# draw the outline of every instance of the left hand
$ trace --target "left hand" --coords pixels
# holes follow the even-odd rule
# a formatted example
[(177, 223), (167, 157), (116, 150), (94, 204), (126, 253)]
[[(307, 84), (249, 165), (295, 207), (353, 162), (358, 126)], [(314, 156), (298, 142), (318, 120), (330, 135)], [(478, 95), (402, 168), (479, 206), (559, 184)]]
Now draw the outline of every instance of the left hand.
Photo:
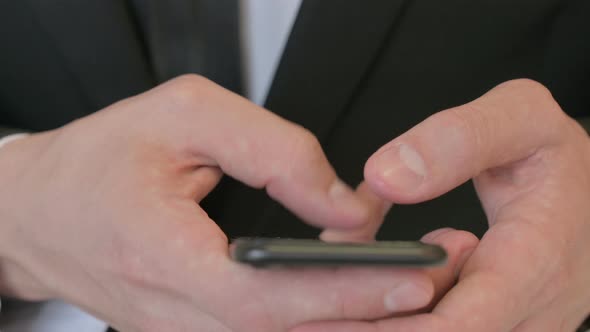
[(502, 84), (472, 103), (435, 114), (406, 133), (385, 145), (370, 158), (364, 171), (368, 186), (381, 197), (396, 203), (417, 203), (439, 196), (472, 178), (488, 219), (490, 228), (460, 272), (457, 284), (448, 291), (441, 287), (443, 297), (429, 313), (345, 325), (341, 322), (318, 322), (300, 326), (296, 332), (335, 331), (375, 332), (379, 331), (504, 332), (574, 331), (590, 311), (590, 150), (590, 141), (585, 131), (561, 110), (548, 91), (538, 83), (526, 80), (518, 80)]

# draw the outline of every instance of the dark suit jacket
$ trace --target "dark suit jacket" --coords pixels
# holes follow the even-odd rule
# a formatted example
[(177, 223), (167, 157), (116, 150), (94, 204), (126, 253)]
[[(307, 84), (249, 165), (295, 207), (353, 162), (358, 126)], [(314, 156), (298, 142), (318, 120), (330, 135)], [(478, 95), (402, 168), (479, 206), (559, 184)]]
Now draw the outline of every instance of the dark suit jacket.
[[(364, 161), (380, 146), (433, 113), (472, 100), (497, 84), (510, 79), (528, 77), (546, 84), (566, 111), (576, 117), (587, 115), (590, 110), (590, 0), (366, 0), (304, 0), (266, 103), (269, 109), (308, 128), (318, 136), (338, 173), (353, 186), (361, 181)], [(56, 128), (126, 97), (146, 90), (157, 84), (149, 42), (137, 23), (137, 17), (127, 2), (115, 0), (0, 1), (0, 126), (35, 131)], [(259, 191), (247, 188), (226, 178), (204, 204), (213, 218), (228, 232), (229, 236), (254, 235), (313, 236), (317, 231), (296, 221), (294, 217)], [(415, 239), (431, 229), (446, 226), (472, 230), (480, 236), (486, 228), (486, 221), (471, 185), (467, 184), (440, 198), (413, 206), (395, 206), (379, 236), (390, 239)]]

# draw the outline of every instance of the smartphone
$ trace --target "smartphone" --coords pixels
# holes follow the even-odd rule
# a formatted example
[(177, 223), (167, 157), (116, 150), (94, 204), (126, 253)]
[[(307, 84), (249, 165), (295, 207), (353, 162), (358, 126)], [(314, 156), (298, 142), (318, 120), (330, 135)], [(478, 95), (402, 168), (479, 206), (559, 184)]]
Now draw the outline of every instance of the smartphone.
[(234, 240), (231, 252), (232, 258), (236, 261), (258, 267), (283, 266), (384, 266), (407, 267), (431, 267), (446, 264), (447, 255), (443, 248), (419, 242), (405, 241), (383, 241), (365, 244), (353, 243), (329, 243), (318, 240), (311, 240), (272, 238), (241, 238)]

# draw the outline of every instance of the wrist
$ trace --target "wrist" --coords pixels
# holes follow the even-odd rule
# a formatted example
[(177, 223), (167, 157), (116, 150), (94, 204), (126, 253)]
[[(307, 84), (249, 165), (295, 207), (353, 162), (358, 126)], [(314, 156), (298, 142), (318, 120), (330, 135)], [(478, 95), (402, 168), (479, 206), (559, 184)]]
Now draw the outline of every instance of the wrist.
[(44, 134), (31, 135), (22, 133), (5, 136), (0, 141), (0, 269), (3, 273), (0, 277), (0, 293), (27, 300), (41, 300), (49, 298), (49, 294), (35, 276), (29, 272), (29, 266), (23, 262), (29, 261), (25, 258), (34, 247), (33, 241), (27, 241), (27, 237), (22, 235), (27, 233), (31, 225), (31, 212), (33, 205), (38, 205), (34, 197), (36, 189), (27, 184), (29, 176), (27, 171), (35, 167), (38, 153), (41, 149), (37, 142)]

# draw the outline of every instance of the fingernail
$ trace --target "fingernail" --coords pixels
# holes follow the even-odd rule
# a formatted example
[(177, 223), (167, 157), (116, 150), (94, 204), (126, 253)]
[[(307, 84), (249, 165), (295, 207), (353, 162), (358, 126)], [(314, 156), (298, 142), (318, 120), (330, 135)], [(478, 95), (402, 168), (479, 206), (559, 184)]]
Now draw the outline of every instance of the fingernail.
[(376, 161), (377, 172), (381, 179), (386, 183), (398, 189), (408, 190), (412, 190), (420, 186), (426, 175), (426, 166), (424, 160), (416, 150), (410, 146), (404, 143), (395, 145), (378, 155)]
[(330, 196), (335, 205), (348, 216), (350, 216), (351, 220), (354, 225), (360, 225), (366, 222), (368, 217), (368, 209), (354, 193), (352, 189), (340, 180), (336, 180), (332, 185), (329, 191)]
[(431, 295), (428, 291), (412, 282), (404, 282), (389, 292), (386, 296), (384, 302), (385, 308), (392, 313), (417, 309), (426, 306), (431, 300)]

